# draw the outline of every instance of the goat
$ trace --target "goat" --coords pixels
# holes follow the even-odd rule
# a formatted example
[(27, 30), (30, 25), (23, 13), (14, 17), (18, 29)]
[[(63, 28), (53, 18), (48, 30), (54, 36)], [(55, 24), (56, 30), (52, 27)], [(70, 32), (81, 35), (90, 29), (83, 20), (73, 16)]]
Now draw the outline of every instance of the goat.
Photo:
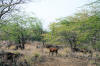
[(72, 51), (75, 52), (80, 52), (80, 49), (78, 48), (72, 48)]
[(53, 56), (55, 52), (57, 57), (58, 51), (58, 50), (62, 48), (61, 46), (53, 45), (46, 45), (46, 48), (50, 49), (49, 50), (49, 56), (52, 52), (52, 56)]
[(0, 55), (2, 59), (2, 60), (7, 61), (9, 60), (13, 62), (14, 61), (18, 59), (19, 57), (23, 56), (23, 54), (17, 53), (17, 54), (9, 52), (2, 52), (4, 53), (0, 53)]
[(82, 49), (78, 48), (72, 48), (72, 51), (75, 52), (79, 52), (83, 53), (83, 57), (85, 53), (86, 55), (87, 53), (91, 54), (91, 58), (92, 56), (92, 51), (85, 48)]
[(75, 52), (81, 52), (86, 54), (87, 52), (90, 53), (91, 53), (91, 51), (87, 49), (83, 48), (83, 49), (76, 48), (72, 48), (72, 51)]
[(52, 47), (48, 49), (50, 50), (49, 54), (49, 56), (51, 52), (53, 57), (54, 53), (56, 53), (56, 57), (58, 53), (58, 48), (56, 48)]

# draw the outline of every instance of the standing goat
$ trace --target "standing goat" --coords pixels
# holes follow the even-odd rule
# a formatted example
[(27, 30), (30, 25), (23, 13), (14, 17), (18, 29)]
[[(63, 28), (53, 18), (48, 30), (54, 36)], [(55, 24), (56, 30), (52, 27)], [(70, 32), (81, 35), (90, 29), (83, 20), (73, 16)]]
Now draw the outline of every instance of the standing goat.
[(56, 53), (56, 57), (58, 53), (58, 48), (54, 47), (56, 48), (52, 47), (48, 49), (50, 50), (49, 54), (49, 56), (51, 52), (53, 57), (54, 53)]

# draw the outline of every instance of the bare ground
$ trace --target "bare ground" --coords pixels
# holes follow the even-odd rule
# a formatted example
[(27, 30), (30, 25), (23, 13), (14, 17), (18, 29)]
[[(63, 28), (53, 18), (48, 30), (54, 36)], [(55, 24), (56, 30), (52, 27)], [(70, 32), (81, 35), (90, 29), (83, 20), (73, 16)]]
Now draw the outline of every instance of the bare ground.
[[(18, 51), (11, 50), (12, 48), (8, 50), (8, 48), (6, 51), (14, 52), (18, 52), (22, 53), (26, 56), (31, 57), (35, 55), (36, 54), (40, 54), (40, 56), (43, 56), (45, 60), (46, 61), (40, 62), (36, 62), (35, 65), (33, 64), (32, 66), (96, 66), (92, 64), (91, 65), (90, 61), (85, 58), (86, 59), (82, 58), (78, 58), (68, 57), (65, 56), (66, 52), (66, 49), (63, 49), (59, 51), (59, 56), (49, 56), (49, 52), (48, 54), (49, 50), (45, 48), (44, 49), (40, 48), (36, 48), (35, 46), (31, 45), (26, 45), (26, 49), (24, 50), (16, 50)], [(32, 61), (32, 63), (33, 63), (33, 62)]]

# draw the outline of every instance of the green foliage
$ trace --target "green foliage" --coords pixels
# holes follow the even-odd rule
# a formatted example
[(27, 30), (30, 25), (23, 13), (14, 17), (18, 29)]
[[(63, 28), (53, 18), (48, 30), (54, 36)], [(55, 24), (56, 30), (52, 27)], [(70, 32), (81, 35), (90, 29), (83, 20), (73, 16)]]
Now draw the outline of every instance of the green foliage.
[(16, 15), (11, 15), (13, 16), (9, 17), (7, 21), (9, 21), (7, 23), (1, 26), (0, 31), (1, 31), (0, 35), (2, 40), (8, 40), (13, 41), (17, 43), (19, 43), (19, 40), (21, 43), (24, 39), (24, 41), (29, 40), (41, 40), (41, 32), (43, 31), (41, 22), (40, 21), (40, 20), (34, 17), (22, 16), (18, 15), (14, 14)]
[(47, 40), (47, 43), (52, 44), (68, 44), (73, 47), (77, 46), (79, 47), (83, 47), (87, 48), (91, 46), (91, 47), (99, 49), (100, 47), (98, 42), (100, 42), (100, 16), (96, 14), (98, 13), (96, 12), (97, 13), (93, 12), (92, 12), (88, 10), (83, 10), (85, 11), (82, 11), (73, 15), (74, 16), (70, 16), (58, 19), (56, 23), (54, 23), (50, 24), (50, 32), (48, 32), (48, 33), (44, 35), (44, 39)]

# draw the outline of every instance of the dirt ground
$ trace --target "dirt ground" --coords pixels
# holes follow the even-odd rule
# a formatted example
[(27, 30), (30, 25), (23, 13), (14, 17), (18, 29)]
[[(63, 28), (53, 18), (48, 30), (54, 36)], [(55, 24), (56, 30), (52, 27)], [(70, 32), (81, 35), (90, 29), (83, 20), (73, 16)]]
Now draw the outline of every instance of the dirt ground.
[(66, 57), (66, 51), (67, 53), (66, 49), (63, 49), (59, 50), (59, 55), (57, 56), (53, 55), (55, 56), (49, 56), (49, 50), (45, 48), (36, 48), (36, 46), (32, 45), (29, 44), (28, 46), (28, 44), (24, 47), (26, 47), (25, 50), (15, 50), (17, 51), (13, 50), (12, 51), (13, 45), (12, 48), (11, 46), (9, 50), (7, 49), (6, 51), (14, 52), (18, 52), (22, 53), (27, 56), (30, 57), (34, 56), (35, 54), (39, 54), (39, 55), (44, 57), (45, 61), (43, 62), (38, 62), (34, 65), (32, 66), (96, 66), (93, 64), (91, 64), (91, 62), (85, 58), (75, 58), (68, 56), (70, 57)]
[(44, 63), (39, 64), (38, 66), (92, 66), (90, 65), (89, 65), (87, 61), (85, 59), (84, 61), (79, 59), (72, 58), (68, 58), (58, 57), (46, 57), (48, 60)]

